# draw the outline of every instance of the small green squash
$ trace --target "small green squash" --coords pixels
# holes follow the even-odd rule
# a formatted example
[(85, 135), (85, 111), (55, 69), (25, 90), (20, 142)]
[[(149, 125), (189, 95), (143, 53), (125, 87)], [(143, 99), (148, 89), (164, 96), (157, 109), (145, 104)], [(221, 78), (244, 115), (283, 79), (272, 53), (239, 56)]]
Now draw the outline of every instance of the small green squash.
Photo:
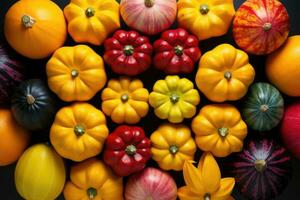
[(252, 85), (244, 102), (242, 111), (242, 115), (247, 124), (251, 129), (262, 132), (264, 131), (268, 131), (276, 127), (279, 123), (283, 116), (284, 108), (284, 102), (283, 98), (280, 93), (275, 87), (270, 84), (261, 82)]

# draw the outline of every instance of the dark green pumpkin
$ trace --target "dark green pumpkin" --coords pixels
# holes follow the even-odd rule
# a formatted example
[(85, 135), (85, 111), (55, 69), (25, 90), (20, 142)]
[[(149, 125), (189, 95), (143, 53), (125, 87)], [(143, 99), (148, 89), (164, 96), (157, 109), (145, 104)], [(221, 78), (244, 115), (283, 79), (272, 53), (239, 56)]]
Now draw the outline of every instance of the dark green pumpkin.
[(30, 79), (20, 84), (15, 90), (11, 100), (11, 106), (12, 112), (17, 122), (24, 127), (29, 130), (35, 131), (49, 128), (51, 125), (54, 119), (56, 111), (56, 105), (55, 100), (53, 95), (46, 84), (42, 81), (38, 79)]
[(257, 83), (252, 85), (245, 100), (243, 107), (242, 112), (243, 117), (249, 127), (254, 130), (259, 131), (268, 131), (276, 127), (279, 123), (283, 116), (284, 108), (284, 101), (279, 91), (275, 87), (270, 84), (266, 83)]

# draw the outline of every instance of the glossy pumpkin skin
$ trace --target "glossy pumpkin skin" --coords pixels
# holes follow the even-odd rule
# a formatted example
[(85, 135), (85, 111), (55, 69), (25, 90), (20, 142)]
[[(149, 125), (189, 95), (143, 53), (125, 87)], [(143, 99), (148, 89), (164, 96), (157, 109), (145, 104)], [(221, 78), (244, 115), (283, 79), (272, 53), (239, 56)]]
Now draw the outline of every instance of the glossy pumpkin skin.
[(53, 148), (45, 144), (37, 144), (27, 149), (18, 161), (15, 172), (15, 182), (18, 193), (25, 199), (32, 200), (51, 200), (55, 199), (59, 196), (62, 191), (64, 187), (66, 176), (66, 172), (64, 163), (62, 158), (57, 154)]
[(85, 45), (79, 45), (72, 47), (63, 47), (59, 49), (54, 53), (52, 57), (48, 62), (46, 68), (48, 79), (48, 84), (51, 90), (54, 92), (64, 101), (70, 102), (71, 101), (86, 101), (91, 99), (99, 90), (103, 88), (106, 82), (106, 75), (103, 61), (101, 57), (89, 47)]
[(248, 88), (254, 80), (255, 74), (255, 70), (249, 62), (249, 58), (247, 54), (240, 50), (235, 48), (231, 45), (227, 44), (221, 44), (212, 50), (206, 53), (201, 57), (198, 70), (196, 76), (196, 83), (201, 92), (210, 100), (216, 102), (233, 101), (238, 100), (244, 96), (247, 92)]
[(172, 25), (176, 18), (177, 9), (176, 0), (121, 0), (120, 9), (120, 13), (126, 24), (130, 27), (148, 35), (154, 35), (159, 33), (167, 29)]
[(299, 80), (300, 74), (300, 59), (299, 55), (300, 49), (300, 35), (289, 37), (285, 44), (279, 49), (267, 57), (266, 68), (266, 73), (267, 77), (271, 83), (275, 85), (280, 91), (287, 95), (294, 97), (300, 97), (300, 78)]
[(196, 107), (200, 102), (200, 97), (198, 91), (194, 88), (194, 84), (189, 80), (185, 78), (181, 78), (178, 76), (172, 75), (174, 76), (168, 76), (163, 80), (157, 80), (153, 87), (153, 91), (150, 93), (149, 100), (150, 105), (154, 108), (154, 111), (157, 117), (161, 119), (168, 119), (169, 122), (174, 123), (178, 123), (182, 122), (186, 118), (192, 118), (196, 113)]
[(115, 175), (102, 161), (93, 158), (77, 164), (71, 167), (70, 177), (70, 181), (66, 183), (66, 185), (63, 193), (66, 200), (119, 200), (123, 200), (123, 189), (122, 178)]
[(87, 103), (74, 103), (73, 105), (65, 107), (59, 110), (56, 115), (55, 120), (51, 128), (50, 133), (50, 139), (52, 144), (55, 149), (62, 157), (75, 161), (79, 162), (91, 157), (95, 156), (101, 152), (106, 138), (108, 135), (108, 129), (106, 125), (106, 120), (104, 114), (99, 110)]
[(4, 22), (4, 33), (8, 42), (16, 51), (22, 55), (32, 59), (41, 59), (50, 56), (53, 52), (64, 44), (67, 34), (67, 29), (65, 19), (62, 10), (52, 1), (34, 0), (36, 1), (28, 0), (19, 0), (7, 11)]
[(245, 100), (243, 104), (242, 114), (244, 119), (248, 126), (254, 130), (262, 132), (263, 131), (269, 131), (274, 128), (278, 125), (283, 116), (284, 108), (284, 100), (279, 91), (273, 86), (271, 84), (259, 82), (252, 85)]
[(30, 79), (21, 83), (15, 90), (12, 96), (11, 101), (11, 109), (14, 116), (17, 122), (24, 127), (29, 130), (35, 131), (39, 130), (43, 130), (49, 128), (53, 122), (57, 108), (56, 101), (54, 96), (47, 86), (48, 85), (39, 79)]
[(148, 100), (149, 95), (148, 91), (144, 87), (142, 82), (138, 79), (131, 79), (128, 77), (121, 77), (118, 79), (111, 79), (108, 83), (107, 87), (103, 91), (101, 96), (102, 102), (102, 110), (106, 115), (111, 117), (112, 121), (119, 124), (125, 123), (130, 124), (134, 124), (138, 123), (141, 119), (147, 115), (149, 109)]
[(231, 24), (232, 19), (235, 13), (234, 7), (233, 0), (221, 0), (223, 1), (215, 0), (179, 0), (177, 4), (178, 6), (178, 13), (177, 17), (179, 26), (186, 29), (198, 37), (199, 40), (203, 40), (219, 36), (226, 34)]
[(236, 184), (241, 193), (245, 197), (250, 200), (262, 200), (273, 199), (277, 196), (284, 190), (288, 183), (291, 177), (292, 170), (291, 163), (291, 158), (285, 148), (278, 145), (275, 141), (271, 140), (264, 139), (259, 141), (253, 140), (249, 141), (245, 147), (243, 151), (235, 155), (235, 160), (230, 164), (232, 176), (235, 176)]
[(182, 125), (166, 124), (162, 124), (156, 131), (151, 134), (151, 142), (152, 146), (151, 150), (152, 154), (152, 158), (156, 161), (161, 169), (166, 170), (173, 170), (180, 171), (183, 169), (184, 161), (187, 160), (194, 160), (194, 155), (196, 151), (196, 145), (194, 139), (192, 138), (190, 129), (186, 126)]
[(68, 31), (71, 36), (75, 42), (80, 43), (89, 43), (95, 45), (101, 45), (106, 38), (117, 29), (120, 27), (119, 4), (114, 0), (88, 1), (90, 0), (72, 0), (64, 9), (64, 13), (66, 18), (68, 22)]
[(196, 136), (196, 143), (198, 147), (202, 150), (211, 152), (214, 156), (221, 157), (225, 157), (234, 152), (240, 152), (243, 147), (243, 141), (247, 135), (247, 124), (243, 121), (239, 112), (234, 106), (227, 104), (214, 104), (205, 106), (201, 109), (198, 115), (193, 119), (192, 124), (192, 129)]
[(269, 54), (280, 47), (284, 43), (287, 38), (289, 34), (290, 28), (290, 22), (288, 13), (285, 7), (280, 1), (276, 0), (246, 0), (240, 7), (237, 11), (233, 23), (233, 35), (235, 40), (239, 47), (248, 52), (252, 54), (261, 55)]
[(28, 132), (19, 125), (15, 120), (10, 110), (5, 108), (1, 108), (0, 111), (0, 129), (2, 130), (0, 134), (0, 166), (4, 166), (9, 165), (17, 161), (27, 146), (29, 142), (30, 137)]

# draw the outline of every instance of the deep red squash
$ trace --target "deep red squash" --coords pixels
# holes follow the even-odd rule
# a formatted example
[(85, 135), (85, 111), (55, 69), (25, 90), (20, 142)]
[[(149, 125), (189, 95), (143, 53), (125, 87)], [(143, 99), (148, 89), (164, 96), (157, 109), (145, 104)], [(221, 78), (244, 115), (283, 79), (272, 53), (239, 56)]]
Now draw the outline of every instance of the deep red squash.
[(288, 36), (290, 28), (290, 22), (288, 14), (286, 9), (280, 1), (276, 0), (248, 0), (242, 4), (236, 13), (233, 23), (233, 32), (234, 38), (239, 47), (248, 52), (254, 54), (259, 55), (263, 55), (268, 54), (272, 52), (278, 48), (284, 43)]

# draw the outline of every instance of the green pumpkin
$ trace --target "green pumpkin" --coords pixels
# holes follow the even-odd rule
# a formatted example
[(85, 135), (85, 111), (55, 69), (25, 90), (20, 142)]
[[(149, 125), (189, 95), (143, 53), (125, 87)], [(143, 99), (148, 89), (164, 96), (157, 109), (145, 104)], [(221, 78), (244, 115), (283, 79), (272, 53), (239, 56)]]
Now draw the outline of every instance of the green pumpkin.
[(257, 83), (252, 85), (250, 89), (243, 105), (242, 114), (244, 119), (249, 127), (254, 130), (262, 132), (264, 131), (268, 131), (276, 127), (279, 123), (283, 116), (284, 108), (284, 101), (279, 91), (273, 86), (267, 83)]

